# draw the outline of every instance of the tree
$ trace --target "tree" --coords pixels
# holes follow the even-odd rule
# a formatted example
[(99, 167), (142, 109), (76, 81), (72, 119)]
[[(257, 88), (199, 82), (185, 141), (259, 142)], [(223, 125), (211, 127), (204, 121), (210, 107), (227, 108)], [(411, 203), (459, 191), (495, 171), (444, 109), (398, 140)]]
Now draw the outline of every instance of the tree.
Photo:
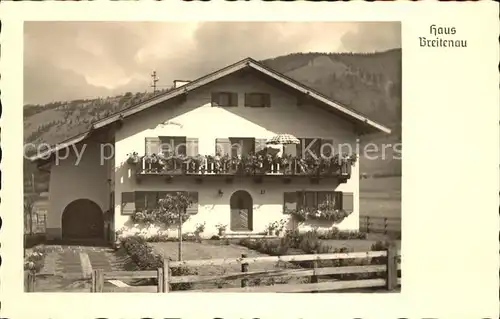
[(182, 225), (189, 217), (186, 211), (191, 206), (193, 202), (191, 198), (184, 192), (177, 192), (175, 196), (168, 194), (164, 198), (159, 200), (158, 205), (158, 211), (161, 213), (159, 214), (164, 216), (166, 222), (170, 225), (177, 223), (178, 231), (178, 238), (179, 242), (178, 251), (178, 261), (182, 260)]
[(160, 223), (167, 227), (167, 228), (173, 225), (177, 225), (178, 229), (179, 244), (178, 253), (178, 259), (182, 261), (182, 225), (189, 217), (186, 210), (191, 206), (193, 202), (186, 192), (178, 192), (174, 195), (168, 194), (163, 198), (159, 199), (157, 206), (153, 209), (149, 209), (135, 213), (131, 216), (133, 221), (144, 224), (156, 224)]
[(29, 221), (28, 227), (30, 235), (34, 234), (33, 233), (33, 210), (36, 199), (35, 196), (31, 195), (25, 195), (24, 198), (24, 216), (25, 226)]

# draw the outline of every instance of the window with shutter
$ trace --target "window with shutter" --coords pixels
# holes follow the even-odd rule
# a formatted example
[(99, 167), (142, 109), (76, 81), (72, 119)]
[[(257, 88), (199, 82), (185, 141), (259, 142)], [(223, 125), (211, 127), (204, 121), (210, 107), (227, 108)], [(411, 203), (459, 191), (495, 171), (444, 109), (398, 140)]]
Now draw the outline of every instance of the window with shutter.
[(317, 206), (317, 193), (308, 191), (309, 192), (305, 192), (305, 198), (304, 207), (309, 208), (316, 208)]
[(352, 213), (354, 209), (354, 200), (353, 193), (343, 192), (338, 192), (339, 196), (341, 199), (340, 207), (347, 212)]
[(187, 192), (187, 196), (189, 196), (192, 201), (192, 202), (191, 206), (187, 208), (186, 213), (190, 215), (194, 215), (198, 213), (198, 206), (199, 208), (198, 201), (198, 192)]
[(213, 92), (211, 95), (211, 103), (212, 107), (234, 107), (238, 106), (238, 97), (237, 93), (231, 92)]
[(298, 199), (299, 193), (297, 192), (284, 192), (284, 200), (283, 213), (287, 214), (288, 213), (293, 210), (296, 210), (298, 205)]
[(189, 156), (195, 156), (199, 155), (198, 140), (198, 138), (186, 138), (186, 155)]
[(254, 150), (255, 148), (255, 153), (258, 153), (266, 149), (266, 139), (255, 139), (255, 143)]
[(187, 146), (187, 138), (178, 136), (173, 137), (169, 136), (162, 136), (158, 138), (161, 142), (161, 152), (165, 155), (187, 155), (186, 144)]
[(135, 196), (134, 192), (122, 192), (121, 195), (121, 211), (122, 215), (132, 215), (136, 210), (135, 200)]
[(157, 208), (158, 202), (158, 192), (145, 192), (145, 204), (146, 208), (151, 210)]
[(297, 151), (298, 155), (300, 155), (300, 157), (307, 158), (319, 158), (321, 153), (320, 154), (321, 144), (321, 140), (316, 138), (302, 138), (300, 139), (301, 143), (297, 145), (298, 150)]
[(335, 151), (333, 147), (333, 140), (331, 139), (323, 139), (321, 140), (320, 155), (323, 157), (329, 159), (327, 158), (331, 158)]
[(286, 144), (288, 145), (284, 145), (284, 149), (283, 153), (287, 155), (289, 155), (293, 157), (297, 156), (297, 145), (295, 144)]
[(246, 138), (230, 137), (229, 139), (231, 146), (231, 151), (230, 155), (233, 156), (242, 156), (255, 152), (255, 139), (253, 138)]
[(215, 149), (216, 155), (222, 156), (229, 155), (231, 154), (231, 143), (229, 138), (217, 138), (216, 141), (216, 151)]
[(304, 202), (305, 204), (305, 192), (301, 191), (298, 191), (297, 194), (297, 205), (298, 209), (304, 208), (305, 207)]
[(148, 137), (146, 138), (145, 139), (145, 154), (147, 155), (160, 154), (162, 151), (162, 143), (159, 137)]
[(136, 210), (138, 211), (142, 211), (146, 209), (146, 199), (145, 192), (137, 191), (135, 193), (135, 202)]
[(245, 106), (248, 107), (270, 107), (271, 103), (271, 98), (270, 94), (266, 93), (245, 93)]

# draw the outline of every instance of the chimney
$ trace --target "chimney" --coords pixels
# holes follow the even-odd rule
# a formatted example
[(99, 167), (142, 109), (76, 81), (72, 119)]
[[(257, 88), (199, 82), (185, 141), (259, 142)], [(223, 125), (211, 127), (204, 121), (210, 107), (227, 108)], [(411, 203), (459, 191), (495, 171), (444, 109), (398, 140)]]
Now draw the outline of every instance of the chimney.
[(189, 83), (190, 83), (190, 81), (180, 80), (176, 80), (172, 81), (174, 82), (174, 88), (177, 88)]

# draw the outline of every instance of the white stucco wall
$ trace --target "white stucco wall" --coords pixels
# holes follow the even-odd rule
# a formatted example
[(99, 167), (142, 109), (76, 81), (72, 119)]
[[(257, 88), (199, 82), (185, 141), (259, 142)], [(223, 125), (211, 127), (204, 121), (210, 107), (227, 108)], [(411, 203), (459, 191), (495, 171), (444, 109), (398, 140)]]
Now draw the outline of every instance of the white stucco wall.
[[(354, 193), (354, 212), (345, 220), (337, 226), (341, 229), (357, 230), (359, 226), (359, 174), (358, 163), (353, 168), (351, 177), (347, 183), (340, 184), (333, 179), (323, 180), (317, 185), (310, 183), (309, 179), (293, 180), (291, 184), (285, 184), (280, 180), (265, 179), (263, 184), (256, 184), (250, 179), (235, 180), (232, 184), (205, 179), (203, 184), (196, 184), (193, 180), (178, 178), (168, 185), (162, 178), (145, 180), (138, 184), (132, 171), (125, 162), (129, 153), (134, 151), (144, 155), (146, 137), (165, 136), (185, 136), (198, 138), (200, 155), (215, 154), (215, 138), (226, 138), (232, 136), (243, 137), (268, 138), (277, 133), (289, 133), (299, 137), (313, 137), (334, 139), (334, 144), (349, 143), (354, 146), (357, 137), (350, 124), (332, 114), (311, 105), (297, 106), (296, 98), (275, 87), (261, 81), (250, 75), (245, 77), (232, 76), (189, 93), (185, 102), (175, 105), (170, 102), (152, 108), (126, 120), (121, 129), (116, 132), (114, 189), (115, 187), (115, 229), (119, 229), (129, 220), (129, 216), (121, 214), (121, 193), (136, 190), (153, 191), (184, 190), (197, 190), (199, 198), (199, 212), (183, 225), (186, 231), (194, 230), (195, 224), (206, 222), (205, 237), (216, 233), (215, 224), (220, 223), (230, 225), (229, 197), (236, 190), (246, 190), (251, 194), (254, 202), (254, 232), (260, 232), (271, 222), (289, 217), (282, 214), (283, 191), (314, 190), (335, 190)], [(227, 91), (239, 93), (239, 106), (228, 108), (210, 107), (211, 91)], [(244, 92), (266, 92), (271, 94), (271, 108), (248, 108), (244, 106)], [(176, 124), (159, 125), (169, 120)], [(225, 193), (221, 198), (218, 194), (219, 188)]]
[(61, 236), (61, 220), (63, 212), (66, 206), (77, 199), (88, 199), (94, 202), (104, 211), (109, 208), (109, 187), (106, 176), (110, 176), (106, 159), (101, 162), (101, 145), (95, 141), (88, 140), (82, 145), (76, 145), (59, 153), (60, 160), (52, 164), (49, 189), (47, 224), (47, 232), (50, 237), (57, 237)]

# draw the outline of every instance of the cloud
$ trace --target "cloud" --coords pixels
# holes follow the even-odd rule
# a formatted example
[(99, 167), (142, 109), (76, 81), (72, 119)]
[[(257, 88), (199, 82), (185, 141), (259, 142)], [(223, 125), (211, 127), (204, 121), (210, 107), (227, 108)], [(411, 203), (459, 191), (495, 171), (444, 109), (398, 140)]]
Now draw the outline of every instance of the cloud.
[(25, 22), (24, 89), (25, 103), (39, 103), (119, 94), (129, 91), (144, 91), (150, 89), (150, 72), (155, 69), (161, 78), (158, 84), (169, 87), (174, 79), (193, 79), (249, 56), (259, 60), (297, 52), (330, 52), (343, 51), (360, 52), (379, 51), (401, 46), (400, 23), (315, 22), (126, 22)]
[(359, 52), (365, 52), (384, 51), (390, 49), (401, 47), (401, 24), (397, 22), (382, 23), (378, 22), (367, 22), (363, 23), (359, 23), (355, 30), (347, 32), (341, 37), (342, 47), (342, 51)]

